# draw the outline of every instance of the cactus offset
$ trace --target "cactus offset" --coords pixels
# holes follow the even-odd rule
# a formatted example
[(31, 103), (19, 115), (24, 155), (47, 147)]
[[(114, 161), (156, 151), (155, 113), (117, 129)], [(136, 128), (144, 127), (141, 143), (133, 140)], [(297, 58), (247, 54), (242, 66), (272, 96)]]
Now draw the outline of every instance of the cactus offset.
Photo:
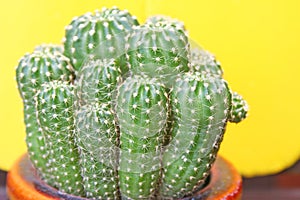
[(230, 114), (229, 121), (234, 123), (238, 123), (245, 119), (247, 116), (248, 111), (248, 107), (247, 103), (238, 93), (234, 92), (232, 94), (232, 108)]
[[(227, 122), (237, 123), (246, 118), (248, 110), (246, 101), (235, 92), (231, 92), (227, 83), (223, 78), (223, 72), (219, 63), (213, 55), (199, 47), (189, 50), (192, 43), (188, 37), (183, 23), (167, 17), (155, 16), (148, 19), (145, 24), (138, 26), (137, 20), (127, 11), (114, 7), (110, 9), (104, 8), (101, 12), (89, 13), (73, 19), (66, 29), (64, 48), (58, 45), (38, 46), (33, 53), (23, 56), (17, 68), (17, 78), (19, 89), (24, 105), (24, 112), (27, 134), (26, 139), (30, 158), (42, 179), (61, 192), (81, 196), (92, 199), (173, 199), (185, 197), (204, 187), (223, 138)], [(74, 64), (75, 70), (71, 67), (70, 63)]]
[(64, 56), (60, 53), (54, 50), (48, 51), (49, 52), (41, 51), (38, 49), (29, 55), (29, 53), (22, 57), (16, 70), (16, 77), (18, 84), (18, 88), (24, 104), (24, 121), (26, 125), (26, 141), (30, 159), (40, 174), (47, 182), (51, 180), (51, 175), (48, 173), (47, 154), (45, 150), (45, 142), (38, 124), (35, 113), (36, 113), (34, 97), (43, 83), (55, 80), (69, 81), (70, 83), (74, 78), (73, 72), (74, 73), (73, 69), (69, 62), (69, 59)]

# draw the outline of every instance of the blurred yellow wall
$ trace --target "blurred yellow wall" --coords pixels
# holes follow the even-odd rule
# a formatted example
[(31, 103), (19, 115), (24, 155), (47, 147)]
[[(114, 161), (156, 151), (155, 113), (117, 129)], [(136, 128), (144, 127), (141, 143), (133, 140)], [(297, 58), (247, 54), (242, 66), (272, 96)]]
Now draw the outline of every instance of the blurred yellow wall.
[(296, 0), (277, 1), (273, 0), (172, 0), (104, 0), (100, 1), (92, 0), (13, 0), (7, 1), (1, 0), (0, 15), (0, 53), (1, 57), (0, 80), (0, 168), (8, 169), (16, 158), (26, 150), (24, 142), (25, 130), (23, 123), (22, 104), (16, 88), (14, 68), (17, 64), (20, 57), (26, 52), (32, 51), (35, 46), (44, 43), (60, 43), (64, 33), (64, 26), (68, 24), (74, 16), (106, 6), (116, 5), (121, 8), (125, 8), (142, 21), (151, 14), (166, 14), (184, 21), (191, 37), (205, 48), (214, 53), (221, 62), (225, 73), (225, 77), (229, 82), (232, 89), (238, 91), (248, 102), (250, 106), (250, 117), (239, 125), (229, 124), (220, 153), (233, 162), (240, 171), (246, 176), (260, 175), (278, 172), (294, 163), (300, 157), (300, 128), (298, 124), (300, 112), (298, 104), (300, 100), (300, 69), (299, 59), (300, 35), (300, 1)]

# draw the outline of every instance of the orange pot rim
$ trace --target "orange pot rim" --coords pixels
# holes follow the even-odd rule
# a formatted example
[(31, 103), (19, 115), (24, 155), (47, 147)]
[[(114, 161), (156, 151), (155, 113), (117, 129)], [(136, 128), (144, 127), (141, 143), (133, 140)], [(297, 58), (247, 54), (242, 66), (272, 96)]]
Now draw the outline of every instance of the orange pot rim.
[[(7, 194), (11, 200), (58, 200), (62, 198), (66, 198), (76, 200), (83, 200), (87, 198), (78, 197), (66, 194), (61, 193), (54, 188), (46, 184), (41, 180), (39, 179), (26, 154), (25, 154), (15, 163), (9, 172), (7, 176)], [(195, 193), (193, 196), (184, 198), (182, 200), (200, 199), (211, 200), (236, 200), (241, 198), (242, 192), (242, 179), (240, 175), (237, 171), (232, 165), (232, 164), (222, 157), (218, 156), (211, 170), (210, 180), (207, 186)]]

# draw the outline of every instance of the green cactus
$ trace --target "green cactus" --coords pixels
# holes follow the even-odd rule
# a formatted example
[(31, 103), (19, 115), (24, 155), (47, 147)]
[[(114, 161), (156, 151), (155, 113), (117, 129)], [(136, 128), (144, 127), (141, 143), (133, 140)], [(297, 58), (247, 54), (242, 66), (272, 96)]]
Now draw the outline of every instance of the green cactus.
[[(71, 24), (67, 26), (64, 49), (58, 45), (39, 46), (33, 53), (23, 56), (17, 68), (17, 78), (19, 90), (24, 103), (24, 112), (27, 135), (26, 139), (30, 158), (42, 179), (63, 193), (69, 193), (91, 199), (173, 199), (185, 197), (204, 187), (223, 138), (227, 122), (238, 123), (246, 117), (248, 109), (246, 101), (238, 94), (230, 90), (228, 84), (223, 78), (223, 72), (218, 62), (212, 54), (200, 48), (195, 48), (190, 51), (191, 42), (182, 23), (166, 17), (150, 17), (145, 24), (138, 26), (137, 20), (128, 12), (114, 8), (86, 14), (72, 20)], [(74, 64), (75, 70), (71, 67), (70, 62)]]
[[(64, 54), (71, 59), (71, 62), (77, 71), (79, 70), (84, 63), (86, 59), (93, 58), (107, 59), (112, 58), (118, 59), (122, 63), (123, 55), (125, 51), (124, 49), (125, 35), (129, 31), (135, 26), (139, 24), (135, 17), (125, 10), (120, 10), (115, 7), (111, 9), (103, 8), (101, 12), (97, 11), (94, 14), (89, 12), (79, 17), (75, 17), (72, 21), (66, 28), (66, 35), (64, 41)], [(123, 72), (127, 71), (124, 67)]]
[[(45, 148), (45, 143), (35, 115), (36, 111), (34, 97), (43, 83), (55, 80), (69, 81), (70, 83), (74, 78), (73, 72), (74, 73), (73, 69), (69, 62), (69, 59), (64, 56), (60, 53), (53, 50), (47, 52), (43, 51), (38, 47), (33, 53), (24, 55), (20, 60), (16, 70), (16, 80), (17, 78), (19, 92), (23, 100), (24, 108), (24, 121), (26, 125), (26, 141), (30, 159), (40, 175), (46, 182), (51, 180), (51, 176), (48, 172), (47, 155)], [(52, 47), (48, 48), (52, 50)]]
[(114, 111), (110, 108), (109, 104), (90, 103), (79, 108), (76, 112), (75, 119), (77, 144), (80, 151), (80, 163), (82, 170), (83, 181), (86, 197), (101, 199), (117, 199), (120, 195), (118, 191), (118, 179), (117, 168), (118, 158), (117, 160), (118, 152), (118, 133), (116, 123), (114, 117)]
[(234, 92), (232, 94), (232, 108), (230, 114), (229, 121), (234, 123), (238, 123), (245, 119), (247, 117), (248, 109), (248, 105), (247, 103), (238, 93)]
[(128, 199), (147, 199), (154, 196), (160, 179), (160, 174), (161, 164), (160, 160), (162, 147), (167, 119), (168, 109), (168, 97), (165, 87), (154, 80), (143, 77), (136, 76), (132, 77), (128, 77), (119, 87), (116, 102), (116, 113), (120, 128), (120, 150), (119, 173), (120, 189), (122, 196)]
[(127, 52), (126, 57), (128, 66), (133, 74), (146, 75), (157, 79), (168, 86), (172, 85), (178, 74), (189, 71), (189, 48), (190, 48), (185, 30), (167, 21), (160, 21), (154, 24), (150, 22), (146, 24), (133, 28), (135, 29), (125, 38), (127, 39), (126, 48)]
[(147, 17), (146, 23), (150, 23), (154, 24), (162, 22), (165, 22), (170, 23), (177, 27), (177, 29), (181, 29), (186, 30), (186, 29), (183, 22), (177, 19), (172, 18), (168, 16), (162, 15), (156, 15), (152, 16), (151, 15), (148, 19)]
[(95, 60), (91, 60), (85, 64), (78, 72), (77, 81), (75, 81), (76, 109), (75, 119), (76, 117), (76, 137), (78, 142), (77, 144), (80, 150), (83, 182), (87, 197), (103, 199), (116, 199), (120, 195), (118, 191), (118, 175), (117, 171), (118, 155), (118, 148), (119, 144), (118, 139), (118, 128), (114, 118), (113, 101), (114, 92), (117, 86), (122, 79), (121, 74), (121, 69), (116, 63), (114, 59), (105, 60)]
[(84, 64), (84, 66), (79, 70), (78, 74), (78, 78), (75, 83), (76, 87), (75, 92), (76, 97), (77, 95), (77, 100), (79, 100), (78, 104), (83, 105), (97, 102), (106, 103), (111, 103), (113, 96), (115, 90), (118, 83), (120, 83), (122, 79), (120, 67), (117, 65), (114, 59), (105, 60), (107, 59), (102, 60), (96, 59), (98, 60), (92, 60)]
[(211, 164), (214, 160), (216, 156), (211, 152), (216, 152), (223, 137), (227, 120), (231, 106), (231, 94), (225, 81), (220, 79), (202, 76), (199, 74), (187, 74), (177, 80), (171, 93), (171, 101), (173, 117), (173, 129), (171, 133), (172, 139), (166, 148), (163, 157), (163, 181), (162, 192), (163, 196), (179, 198), (194, 191), (205, 182), (205, 178), (209, 175), (209, 171)]
[(213, 55), (209, 52), (203, 49), (195, 48), (194, 47), (191, 51), (191, 70), (195, 72), (198, 72), (204, 75), (209, 75), (217, 77), (222, 78), (223, 74), (220, 64), (216, 59), (214, 55)]
[(74, 124), (73, 105), (74, 97), (73, 86), (66, 82), (51, 81), (42, 85), (40, 91), (37, 93), (36, 98), (37, 116), (38, 122), (42, 130), (43, 137), (45, 138), (46, 148), (50, 170), (49, 172), (54, 178), (52, 185), (59, 188), (62, 192), (82, 196), (84, 191), (82, 184), (81, 170), (78, 162), (79, 160), (79, 154), (75, 143), (74, 130)]
[(58, 55), (63, 53), (63, 47), (62, 45), (52, 44), (43, 44), (36, 46), (34, 50), (35, 51), (41, 51), (47, 53), (58, 54)]
[(28, 102), (28, 99), (32, 99), (38, 89), (44, 82), (48, 82), (52, 80), (73, 81), (74, 77), (74, 69), (70, 64), (69, 59), (56, 50), (49, 50), (44, 51), (45, 48), (40, 46), (32, 53), (28, 53), (23, 56), (20, 60), (16, 70), (16, 77), (20, 94), (24, 102)]

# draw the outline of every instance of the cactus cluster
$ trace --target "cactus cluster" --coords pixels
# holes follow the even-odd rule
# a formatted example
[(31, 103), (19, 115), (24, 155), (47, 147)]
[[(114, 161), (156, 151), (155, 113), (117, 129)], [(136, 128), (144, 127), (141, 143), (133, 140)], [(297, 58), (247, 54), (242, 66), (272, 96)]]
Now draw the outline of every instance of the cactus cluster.
[(93, 199), (174, 199), (190, 196), (204, 186), (220, 146), (228, 121), (238, 123), (247, 116), (247, 103), (241, 96), (231, 90), (222, 76), (223, 72), (219, 63), (212, 54), (200, 48), (191, 48), (187, 32), (183, 23), (168, 17), (157, 16), (149, 18), (145, 23), (140, 25), (136, 18), (127, 11), (113, 7), (75, 17), (67, 27), (63, 46), (55, 45), (40, 45), (33, 52), (22, 57), (16, 70), (19, 91), (24, 103), (24, 119), (26, 126), (26, 141), (30, 159), (42, 180), (62, 192)]

